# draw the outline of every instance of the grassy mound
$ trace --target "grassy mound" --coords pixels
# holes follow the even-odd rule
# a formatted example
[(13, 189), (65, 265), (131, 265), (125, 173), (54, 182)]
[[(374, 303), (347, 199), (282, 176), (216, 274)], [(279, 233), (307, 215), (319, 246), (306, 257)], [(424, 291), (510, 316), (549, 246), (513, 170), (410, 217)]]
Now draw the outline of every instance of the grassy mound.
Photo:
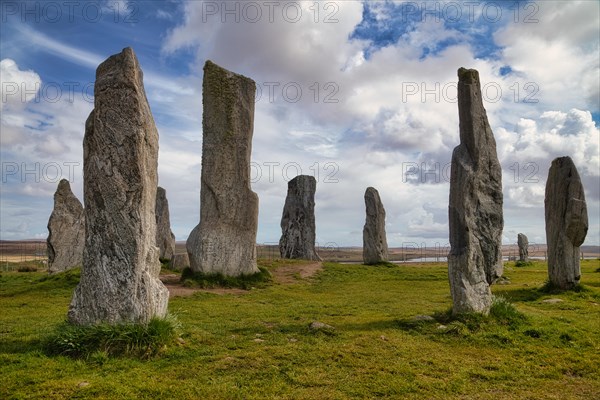
[(267, 286), (272, 280), (271, 274), (265, 267), (259, 266), (260, 272), (250, 275), (243, 275), (235, 277), (226, 276), (220, 273), (216, 274), (206, 274), (194, 272), (189, 268), (184, 269), (181, 275), (181, 282), (188, 287), (211, 288), (238, 288), (246, 290), (253, 288), (262, 288)]
[(534, 263), (530, 261), (524, 261), (519, 260), (515, 261), (515, 267), (528, 267), (534, 265)]

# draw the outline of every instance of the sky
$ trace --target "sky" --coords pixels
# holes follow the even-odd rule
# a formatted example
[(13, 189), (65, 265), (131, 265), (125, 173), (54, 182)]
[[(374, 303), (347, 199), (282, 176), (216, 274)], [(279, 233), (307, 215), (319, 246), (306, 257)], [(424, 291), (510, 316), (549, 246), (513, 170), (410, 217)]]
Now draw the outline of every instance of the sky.
[(281, 236), (280, 220), (289, 180), (301, 173), (317, 178), (316, 207), (317, 244), (321, 246), (361, 246), (365, 217), (364, 192), (370, 185), (378, 190), (387, 213), (386, 226), (389, 247), (448, 246), (448, 202), (451, 153), (460, 140), (456, 88), (458, 67), (475, 68), (480, 74), (485, 107), (495, 138), (503, 172), (504, 218), (503, 244), (515, 244), (519, 232), (525, 233), (532, 245), (545, 243), (544, 204), (545, 182), (552, 159), (567, 155), (573, 159), (584, 185), (590, 223), (585, 245), (600, 245), (600, 1), (513, 1), (507, 2), (437, 1), (421, 2), (379, 1), (100, 1), (0, 1), (1, 150), (0, 240), (47, 238), (47, 222), (53, 207), (53, 195), (61, 177), (70, 180), (75, 196), (83, 200), (83, 140), (85, 120), (92, 110), (95, 69), (103, 60), (127, 47), (134, 48), (144, 73), (145, 90), (159, 133), (159, 185), (166, 189), (170, 207), (172, 229), (178, 241), (184, 241), (199, 221), (202, 132), (202, 67), (207, 60), (254, 79), (257, 89), (251, 172), (253, 189), (260, 198), (258, 243), (276, 244)]

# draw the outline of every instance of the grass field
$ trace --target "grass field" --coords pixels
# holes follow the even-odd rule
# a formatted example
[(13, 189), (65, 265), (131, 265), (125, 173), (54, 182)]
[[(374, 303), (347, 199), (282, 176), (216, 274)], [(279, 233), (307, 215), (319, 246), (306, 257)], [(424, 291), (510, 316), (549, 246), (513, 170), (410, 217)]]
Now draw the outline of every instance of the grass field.
[[(0, 278), (0, 399), (52, 399), (75, 398), (110, 399), (148, 398), (154, 399), (468, 399), (600, 399), (600, 260), (583, 260), (582, 291), (550, 295), (540, 290), (546, 279), (546, 265), (540, 261), (521, 269), (508, 262), (504, 270), (511, 283), (492, 287), (495, 294), (507, 298), (526, 318), (518, 321), (446, 322), (440, 317), (451, 305), (445, 264), (417, 264), (392, 267), (372, 267), (326, 263), (319, 275), (292, 283), (275, 283), (265, 288), (220, 295), (198, 291), (191, 296), (171, 298), (169, 308), (181, 325), (180, 340), (152, 359), (114, 358), (98, 352), (80, 361), (61, 356), (46, 356), (41, 342), (65, 317), (70, 297), (79, 277), (77, 271), (51, 276), (41, 272), (4, 272)], [(307, 327), (314, 320), (334, 326), (335, 331), (315, 332)], [(288, 268), (283, 262), (263, 262), (269, 269)], [(415, 321), (417, 315), (435, 316), (437, 320)]]

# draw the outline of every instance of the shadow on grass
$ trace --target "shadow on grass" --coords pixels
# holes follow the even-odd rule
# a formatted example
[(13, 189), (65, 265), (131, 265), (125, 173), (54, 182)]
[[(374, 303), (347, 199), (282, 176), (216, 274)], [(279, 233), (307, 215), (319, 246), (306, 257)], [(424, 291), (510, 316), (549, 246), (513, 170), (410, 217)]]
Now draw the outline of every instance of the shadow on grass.
[(516, 289), (508, 288), (503, 288), (497, 287), (494, 291), (495, 294), (501, 295), (510, 301), (517, 302), (531, 302), (535, 301), (548, 294), (541, 291), (539, 287), (529, 288), (520, 288)]
[(586, 286), (600, 287), (600, 283), (590, 282), (585, 285), (579, 284), (570, 289), (561, 289), (554, 286), (547, 282), (540, 287), (524, 288), (514, 289), (508, 288), (496, 287), (494, 291), (495, 295), (500, 295), (506, 298), (507, 300), (515, 302), (531, 302), (536, 301), (545, 296), (574, 293), (591, 293), (591, 290)]
[[(272, 326), (257, 326), (232, 329), (230, 333), (245, 336), (252, 336), (256, 334), (267, 334), (271, 332), (275, 332), (283, 334), (290, 334), (304, 336), (318, 334), (320, 330), (314, 330), (310, 328), (310, 324), (306, 322), (301, 323), (275, 324)], [(338, 334), (342, 332), (368, 332), (390, 330), (397, 330), (402, 323), (397, 319), (392, 318), (362, 322), (358, 323), (332, 323), (334, 330), (328, 330), (328, 333), (333, 333)], [(329, 324), (329, 321), (323, 320), (325, 323)]]
[(380, 320), (368, 321), (360, 323), (351, 323), (337, 324), (336, 327), (343, 331), (357, 331), (361, 332), (378, 331), (394, 329), (398, 329), (399, 323), (399, 319), (392, 319)]
[(0, 354), (22, 354), (34, 352), (42, 350), (42, 343), (40, 339), (2, 339), (0, 342)]
[(259, 266), (259, 272), (252, 275), (244, 275), (236, 277), (226, 276), (220, 273), (214, 274), (205, 274), (192, 271), (189, 267), (184, 269), (181, 275), (180, 281), (187, 287), (208, 288), (236, 288), (248, 290), (254, 287), (263, 288), (272, 283), (272, 276), (266, 267)]

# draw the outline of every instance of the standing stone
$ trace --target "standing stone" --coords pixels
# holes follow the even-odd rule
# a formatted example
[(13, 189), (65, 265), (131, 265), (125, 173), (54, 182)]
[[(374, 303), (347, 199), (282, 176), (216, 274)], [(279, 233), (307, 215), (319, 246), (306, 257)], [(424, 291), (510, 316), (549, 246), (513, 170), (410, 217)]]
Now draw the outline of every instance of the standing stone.
[(55, 273), (65, 271), (82, 265), (83, 249), (85, 237), (85, 229), (84, 210), (82, 204), (74, 195), (71, 190), (68, 180), (62, 178), (54, 195), (54, 208), (47, 225), (49, 233), (47, 241), (48, 264), (50, 273)]
[(254, 81), (241, 75), (235, 74), (207, 60), (204, 68), (203, 91), (203, 142), (202, 157), (200, 222), (191, 233), (186, 244), (190, 260), (190, 266), (193, 271), (208, 274), (220, 273), (227, 276), (250, 275), (259, 272), (256, 261), (256, 239), (258, 223), (258, 196), (250, 188), (250, 171), (256, 86)]
[(111, 56), (99, 66), (96, 72), (94, 108), (87, 120), (84, 141), (84, 195), (86, 230), (82, 272), (80, 282), (75, 290), (68, 314), (69, 322), (80, 325), (132, 323), (147, 323), (151, 318), (166, 316), (169, 293), (158, 278), (160, 270), (159, 251), (156, 245), (156, 230), (155, 209), (157, 181), (158, 135), (143, 87), (143, 74), (133, 50), (126, 47), (121, 53)]
[(388, 261), (388, 248), (385, 227), (385, 219), (386, 213), (377, 190), (370, 186), (366, 191), (364, 196), (366, 208), (366, 220), (363, 231), (363, 260), (364, 264), (375, 264)]
[(519, 232), (518, 237), (519, 261), (526, 262), (530, 261), (529, 260), (528, 255), (528, 239), (526, 235)]
[(160, 259), (170, 260), (173, 256), (175, 249), (175, 237), (170, 228), (170, 222), (168, 201), (166, 197), (166, 191), (162, 187), (158, 187), (157, 192), (155, 213), (156, 219), (156, 242), (159, 249), (159, 255)]
[(449, 206), (449, 225), (451, 250), (448, 257), (449, 265), (449, 278), (453, 303), (453, 313), (473, 312), (488, 313), (491, 305), (491, 293), (489, 285), (502, 275), (501, 242), (503, 225), (501, 169), (496, 152), (496, 143), (483, 106), (480, 87), (479, 75), (477, 71), (460, 68), (458, 72), (458, 101), (460, 125), (460, 144), (454, 149), (452, 157)]
[(317, 260), (321, 260), (315, 249), (315, 243), (316, 231), (315, 226), (314, 199), (316, 188), (316, 180), (313, 176), (299, 175), (288, 182), (288, 189), (281, 222), (282, 235), (279, 242), (280, 254), (282, 258), (294, 259)]
[(579, 283), (581, 275), (580, 264), (580, 252), (579, 248), (584, 242), (588, 229), (588, 218), (584, 190), (577, 170), (570, 157), (559, 157), (552, 162), (549, 172), (545, 192), (545, 216), (548, 259), (548, 272), (550, 283), (554, 286), (561, 289), (571, 289)]
[(177, 253), (173, 255), (173, 256), (170, 260), (169, 264), (169, 268), (174, 271), (181, 271), (186, 268), (189, 267), (190, 263), (189, 261), (189, 257), (187, 253)]

